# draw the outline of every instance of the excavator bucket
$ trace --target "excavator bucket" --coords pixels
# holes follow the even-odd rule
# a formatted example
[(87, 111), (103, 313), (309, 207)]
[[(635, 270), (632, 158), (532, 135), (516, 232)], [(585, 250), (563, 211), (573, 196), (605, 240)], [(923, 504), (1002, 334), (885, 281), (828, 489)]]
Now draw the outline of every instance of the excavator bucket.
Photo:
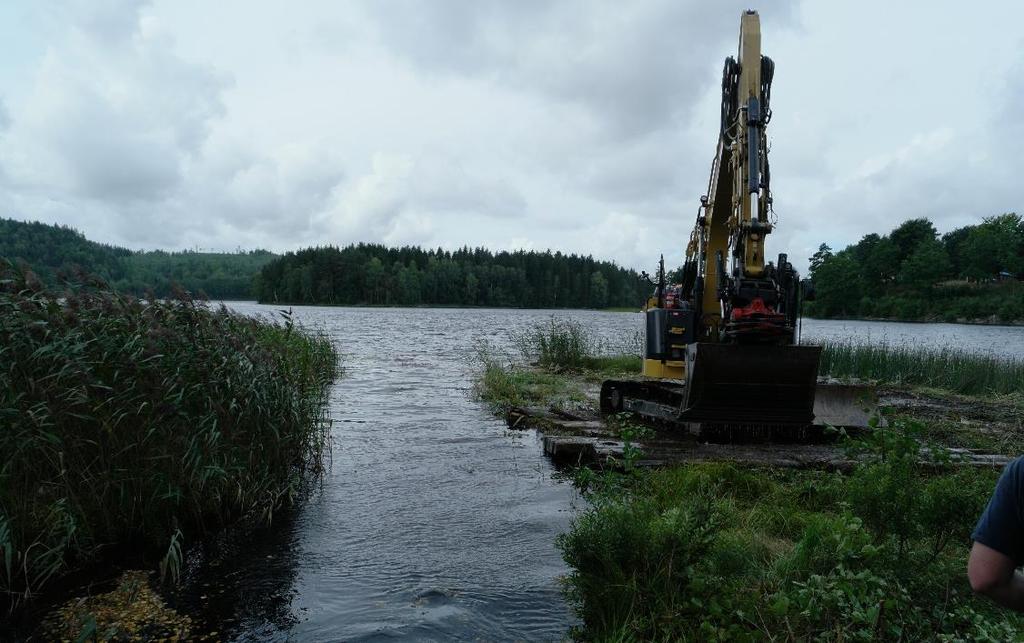
[(662, 425), (675, 426), (711, 441), (818, 441), (830, 439), (826, 426), (854, 429), (868, 427), (877, 410), (877, 394), (872, 386), (827, 382), (819, 383), (817, 379), (821, 347), (798, 345), (751, 345), (696, 343), (686, 347), (686, 383), (669, 380), (610, 380), (602, 383), (601, 408), (603, 413), (632, 412)]
[(814, 420), (816, 382), (821, 348), (817, 346), (736, 345), (732, 344), (694, 343), (688, 346), (687, 359), (688, 380), (685, 401), (679, 419), (684, 421), (733, 426), (809, 426)]

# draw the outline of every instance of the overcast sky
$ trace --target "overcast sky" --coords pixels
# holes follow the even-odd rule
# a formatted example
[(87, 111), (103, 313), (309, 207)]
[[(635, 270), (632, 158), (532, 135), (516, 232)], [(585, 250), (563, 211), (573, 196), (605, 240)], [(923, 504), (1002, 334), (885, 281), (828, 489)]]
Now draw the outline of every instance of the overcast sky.
[[(136, 248), (273, 249), (367, 241), (428, 246), (551, 249), (586, 253), (651, 270), (659, 252), (679, 264), (706, 181), (717, 138), (721, 64), (735, 53), (740, 14), (749, 1), (634, 0), (627, 2), (504, 0), (369, 0), (362, 2), (153, 1), (6, 2), (0, 3), (0, 216), (72, 225), (93, 239)], [(922, 2), (805, 0), (762, 3), (763, 51), (777, 62), (769, 130), (778, 231), (769, 240), (769, 255), (786, 250), (801, 268), (820, 242), (839, 248), (870, 232), (886, 232), (904, 219), (927, 215), (942, 232), (1021, 206), (1024, 153), (1024, 2)]]

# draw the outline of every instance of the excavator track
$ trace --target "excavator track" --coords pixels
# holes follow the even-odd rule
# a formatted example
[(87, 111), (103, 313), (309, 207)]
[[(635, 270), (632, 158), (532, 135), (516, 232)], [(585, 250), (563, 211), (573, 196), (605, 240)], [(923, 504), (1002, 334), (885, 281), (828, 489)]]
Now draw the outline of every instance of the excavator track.
[(734, 418), (729, 420), (696, 419), (687, 417), (683, 407), (686, 397), (686, 384), (679, 381), (657, 380), (608, 380), (603, 383), (600, 398), (601, 411), (605, 414), (631, 413), (662, 430), (684, 432), (704, 441), (718, 443), (767, 442), (782, 443), (819, 443), (832, 441), (841, 434), (832, 428), (841, 428), (848, 431), (859, 431), (867, 428), (874, 422), (884, 423), (876, 416), (877, 396), (874, 387), (862, 384), (849, 384), (820, 381), (814, 385), (814, 411), (812, 419), (806, 422), (775, 422), (763, 420)]

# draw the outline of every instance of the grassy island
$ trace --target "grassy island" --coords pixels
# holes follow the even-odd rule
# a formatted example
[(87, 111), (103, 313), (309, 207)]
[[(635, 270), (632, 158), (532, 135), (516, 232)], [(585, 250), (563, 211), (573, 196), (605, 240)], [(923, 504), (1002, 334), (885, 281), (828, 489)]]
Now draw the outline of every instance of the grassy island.
[(264, 523), (299, 496), (306, 478), (319, 471), (328, 433), (324, 403), (328, 384), (337, 374), (337, 354), (326, 337), (301, 330), (288, 318), (279, 323), (247, 317), (185, 297), (148, 301), (111, 292), (98, 282), (86, 282), (55, 289), (44, 288), (32, 274), (0, 265), (0, 603), (3, 614), (36, 595), (61, 575), (98, 559), (128, 555), (151, 562), (167, 578), (178, 577), (184, 546), (222, 525), (250, 520)]

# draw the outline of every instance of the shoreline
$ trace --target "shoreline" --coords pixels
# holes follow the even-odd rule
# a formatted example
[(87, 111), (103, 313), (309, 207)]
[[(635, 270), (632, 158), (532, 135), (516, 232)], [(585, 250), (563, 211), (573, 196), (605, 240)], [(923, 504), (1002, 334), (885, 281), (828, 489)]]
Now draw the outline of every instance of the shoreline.
[(510, 306), (492, 306), (461, 304), (419, 304), (415, 305), (375, 304), (292, 303), (282, 302), (263, 302), (256, 300), (210, 299), (210, 303), (240, 303), (279, 307), (315, 307), (361, 309), (409, 309), (426, 310), (433, 309), (456, 310), (460, 309), (471, 310), (526, 310), (549, 311), (577, 311), (600, 312), (629, 313), (639, 313), (643, 312), (641, 308), (625, 307), (590, 308), (562, 307), (532, 307)]
[(987, 326), (1017, 328), (1024, 327), (1024, 320), (1016, 320), (1008, 322), (1000, 321), (995, 321), (990, 318), (979, 318), (971, 320), (964, 318), (960, 318), (954, 321), (948, 321), (937, 319), (904, 319), (880, 317), (820, 317), (804, 316), (803, 319), (812, 319), (816, 321), (848, 321), (881, 322), (915, 324), (940, 324), (974, 326)]
[[(263, 302), (255, 300), (238, 300), (230, 299), (214, 300), (210, 302), (255, 304), (269, 306), (291, 306), (367, 309), (394, 309), (405, 308), (422, 310), (435, 309), (498, 310), (577, 311), (620, 313), (643, 313), (642, 308), (626, 307), (585, 308), (565, 307), (486, 306), (462, 304), (428, 304), (406, 305), (374, 304), (291, 303), (285, 302)], [(941, 324), (975, 326), (991, 326), (1017, 328), (1024, 327), (1024, 320), (998, 321), (988, 318), (978, 318), (974, 319), (960, 318), (952, 322), (940, 319), (909, 319), (882, 317), (817, 317), (805, 315), (803, 319), (812, 319), (818, 321), (849, 321), (884, 322), (914, 324)]]
[[(625, 369), (607, 358), (566, 368), (567, 360), (548, 354), (539, 338), (521, 363), (483, 357), (474, 392), (512, 430), (531, 428), (541, 433), (545, 452), (585, 499), (570, 528), (555, 541), (572, 573), (567, 577), (574, 610), (582, 622), (576, 634), (585, 639), (678, 639), (712, 631), (757, 638), (788, 630), (801, 640), (853, 632), (876, 639), (880, 628), (915, 639), (970, 635), (978, 626), (1013, 640), (1024, 630), (1024, 619), (1008, 614), (962, 589), (967, 550), (960, 544), (985, 506), (1002, 465), (1021, 450), (1020, 421), (1024, 414), (1022, 390), (955, 392), (956, 379), (924, 384), (883, 377), (875, 383), (884, 424), (818, 444), (713, 443), (599, 411), (599, 390), (603, 379), (639, 377), (638, 368)], [(692, 608), (697, 600), (720, 607), (715, 612)], [(926, 577), (914, 572), (920, 563), (929, 567)], [(878, 611), (865, 616), (864, 604)], [(756, 622), (742, 616), (759, 612)]]

